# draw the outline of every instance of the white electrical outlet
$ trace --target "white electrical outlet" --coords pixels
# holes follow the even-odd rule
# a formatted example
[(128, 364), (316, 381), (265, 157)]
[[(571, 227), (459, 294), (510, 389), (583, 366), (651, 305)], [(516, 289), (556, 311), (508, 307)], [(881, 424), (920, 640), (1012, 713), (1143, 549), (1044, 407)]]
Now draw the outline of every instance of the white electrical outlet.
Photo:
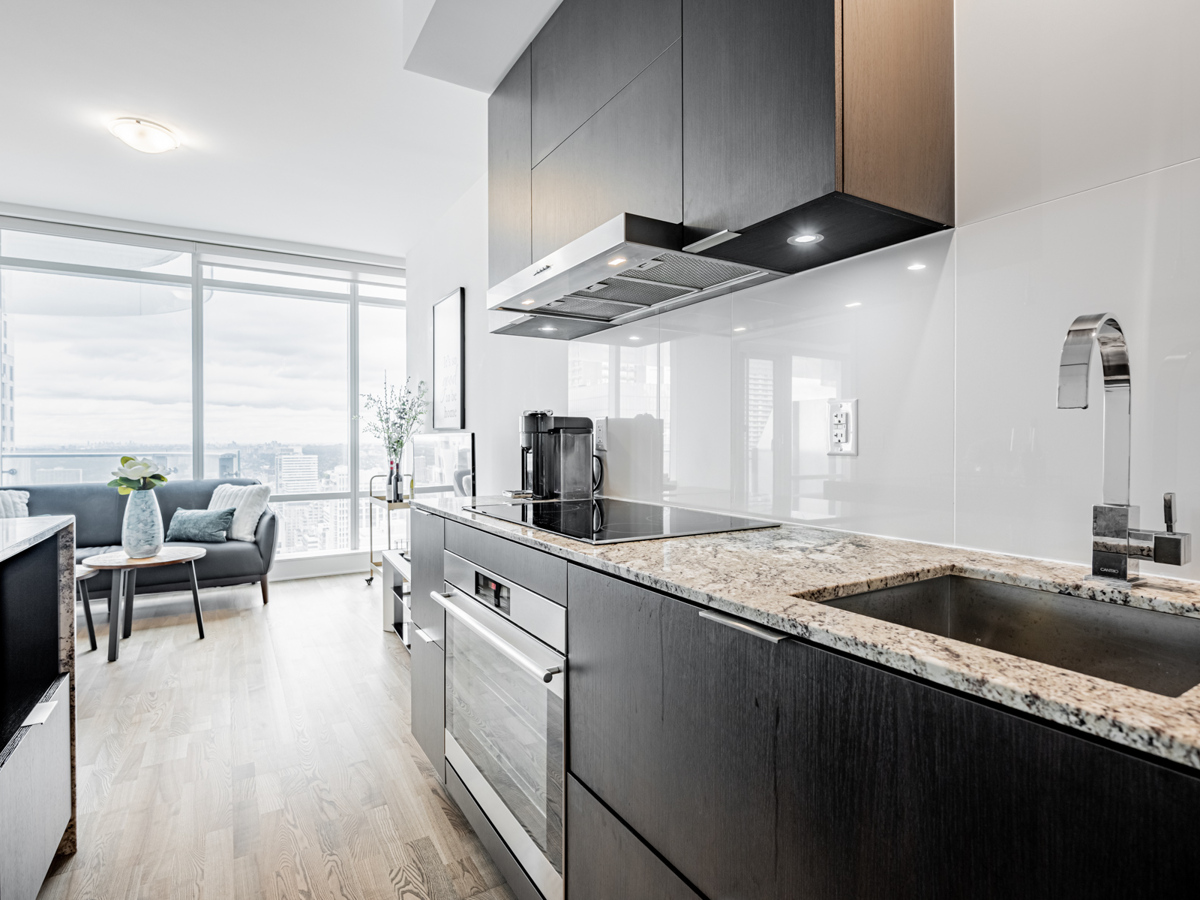
[(857, 399), (843, 400), (830, 398), (828, 419), (829, 427), (829, 456), (858, 456), (858, 422)]

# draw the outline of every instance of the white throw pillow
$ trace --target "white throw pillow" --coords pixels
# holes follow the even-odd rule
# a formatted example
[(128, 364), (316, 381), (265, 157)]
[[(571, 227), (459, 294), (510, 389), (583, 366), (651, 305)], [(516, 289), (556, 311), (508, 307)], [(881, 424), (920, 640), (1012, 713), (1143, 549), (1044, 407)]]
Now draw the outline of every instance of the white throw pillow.
[(208, 506), (208, 510), (236, 509), (232, 525), (227, 534), (228, 540), (254, 542), (257, 524), (267, 505), (271, 490), (269, 485), (239, 485), (223, 484), (216, 487)]
[(3, 490), (0, 494), (0, 518), (25, 518), (29, 516), (28, 507), (29, 491)]

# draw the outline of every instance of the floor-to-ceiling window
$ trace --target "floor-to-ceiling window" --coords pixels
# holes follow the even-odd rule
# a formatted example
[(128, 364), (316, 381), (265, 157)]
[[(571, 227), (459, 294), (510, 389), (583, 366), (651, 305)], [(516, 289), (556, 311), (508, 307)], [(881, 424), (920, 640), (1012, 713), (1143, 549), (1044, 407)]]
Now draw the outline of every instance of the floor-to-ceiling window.
[(360, 431), (361, 394), (378, 391), (384, 381), (403, 383), (405, 372), (405, 283), (402, 269), (319, 260), (0, 219), (0, 333), (4, 348), (0, 396), (0, 468), (3, 484), (106, 481), (117, 457), (125, 453), (152, 456), (168, 467), (173, 478), (250, 476), (272, 486), (272, 503), (279, 515), (282, 555), (365, 549), (366, 488), (370, 476), (386, 468), (381, 445)]

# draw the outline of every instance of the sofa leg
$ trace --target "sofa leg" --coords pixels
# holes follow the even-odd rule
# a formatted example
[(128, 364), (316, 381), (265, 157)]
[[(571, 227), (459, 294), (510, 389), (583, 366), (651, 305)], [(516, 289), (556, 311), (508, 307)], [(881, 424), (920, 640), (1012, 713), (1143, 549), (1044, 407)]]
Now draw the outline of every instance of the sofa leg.
[(266, 604), (269, 602), (268, 578), (264, 575), (261, 579), (260, 584), (262, 595), (263, 603)]

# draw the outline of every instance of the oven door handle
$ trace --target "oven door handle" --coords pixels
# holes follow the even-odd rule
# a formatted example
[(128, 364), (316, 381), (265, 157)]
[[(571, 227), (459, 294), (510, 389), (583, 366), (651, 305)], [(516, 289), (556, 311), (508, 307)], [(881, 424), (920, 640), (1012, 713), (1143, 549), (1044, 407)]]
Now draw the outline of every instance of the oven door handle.
[(455, 593), (442, 594), (436, 591), (430, 591), (430, 597), (448, 613), (515, 663), (537, 678), (548, 684), (552, 681), (554, 675), (561, 674), (563, 670), (558, 666), (548, 668), (540, 665), (512, 646), (485, 626), (450, 602)]

